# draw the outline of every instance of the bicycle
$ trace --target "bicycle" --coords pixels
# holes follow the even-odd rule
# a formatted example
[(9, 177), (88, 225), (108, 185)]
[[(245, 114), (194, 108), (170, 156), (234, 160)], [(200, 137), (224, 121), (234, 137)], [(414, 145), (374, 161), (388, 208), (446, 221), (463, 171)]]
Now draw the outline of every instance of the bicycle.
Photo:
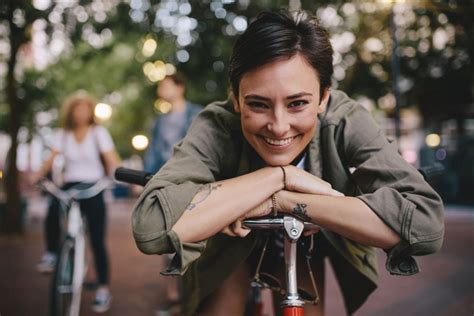
[[(310, 260), (314, 245), (312, 241), (306, 256), (310, 278), (313, 286), (314, 293), (313, 297), (304, 291), (298, 290), (297, 279), (297, 247), (298, 241), (303, 232), (307, 230), (315, 231), (319, 230), (319, 226), (309, 222), (305, 219), (291, 215), (277, 217), (264, 217), (244, 220), (242, 224), (245, 228), (260, 230), (282, 230), (285, 236), (284, 249), (285, 271), (286, 287), (282, 289), (277, 279), (269, 277), (266, 281), (261, 277), (265, 274), (260, 274), (260, 269), (268, 242), (268, 237), (265, 243), (259, 260), (258, 260), (256, 272), (252, 284), (252, 293), (256, 298), (254, 301), (256, 305), (260, 304), (260, 288), (268, 288), (279, 291), (284, 297), (280, 305), (284, 316), (304, 316), (304, 306), (306, 302), (317, 304), (319, 303), (319, 296), (314, 276), (310, 267)], [(124, 168), (117, 168), (115, 175), (116, 180), (143, 186), (151, 179), (152, 175), (142, 171)], [(423, 167), (418, 169), (427, 182), (429, 182), (443, 173), (444, 169), (442, 165), (438, 163)], [(261, 315), (261, 306), (256, 306), (253, 316)]]
[(107, 178), (103, 178), (91, 186), (84, 187), (86, 184), (80, 183), (67, 190), (62, 190), (51, 181), (47, 179), (41, 180), (37, 185), (43, 190), (58, 200), (60, 205), (60, 222), (64, 226), (62, 231), (64, 235), (62, 239), (62, 244), (59, 251), (56, 264), (53, 273), (53, 281), (51, 285), (49, 307), (50, 315), (57, 316), (61, 315), (74, 316), (79, 315), (82, 292), (82, 288), (87, 268), (85, 235), (86, 231), (86, 226), (80, 208), (79, 201), (85, 199), (91, 198), (99, 194), (110, 186), (111, 180)]
[[(301, 296), (298, 290), (296, 274), (297, 261), (297, 243), (299, 238), (305, 230), (310, 230), (314, 231), (320, 228), (319, 226), (287, 214), (287, 216), (270, 218), (266, 217), (245, 220), (242, 225), (249, 229), (270, 230), (283, 230), (285, 234), (285, 242), (284, 246), (285, 260), (286, 289), (284, 292), (285, 296), (281, 305), (284, 316), (303, 316), (305, 300), (309, 300), (317, 304), (319, 299), (313, 274), (310, 273), (316, 296), (310, 299), (308, 294)], [(144, 186), (151, 178), (151, 174), (141, 171), (121, 167), (116, 170), (115, 175), (116, 180)], [(256, 277), (252, 283), (253, 288), (265, 287), (276, 288), (260, 278), (259, 271), (263, 259), (264, 251), (258, 263)], [(264, 250), (267, 248), (265, 243)]]

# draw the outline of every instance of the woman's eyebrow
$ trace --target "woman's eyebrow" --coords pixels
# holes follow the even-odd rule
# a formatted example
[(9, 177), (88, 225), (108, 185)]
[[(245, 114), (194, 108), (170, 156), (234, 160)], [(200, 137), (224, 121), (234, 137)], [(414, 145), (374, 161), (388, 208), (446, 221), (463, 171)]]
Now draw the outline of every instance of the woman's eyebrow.
[[(261, 100), (264, 101), (269, 101), (272, 99), (259, 95), (254, 94), (251, 94), (244, 96), (244, 100), (251, 99)], [(294, 99), (299, 98), (305, 96), (313, 96), (313, 94), (308, 92), (300, 92), (295, 94), (287, 96), (286, 99)]]
[(308, 92), (299, 92), (301, 93), (294, 94), (286, 97), (286, 99), (294, 99), (299, 98), (305, 96), (313, 96), (313, 94)]
[(265, 97), (258, 95), (254, 94), (251, 94), (244, 96), (244, 100), (253, 99), (265, 101), (270, 101), (270, 98)]

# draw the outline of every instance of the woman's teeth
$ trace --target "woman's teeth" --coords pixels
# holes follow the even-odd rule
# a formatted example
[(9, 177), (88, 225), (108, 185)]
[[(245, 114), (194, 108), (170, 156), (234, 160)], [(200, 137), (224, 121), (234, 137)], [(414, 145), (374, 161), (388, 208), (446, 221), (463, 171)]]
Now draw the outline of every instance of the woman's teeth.
[(283, 139), (278, 139), (280, 140), (275, 139), (271, 139), (271, 138), (264, 137), (264, 140), (268, 143), (272, 145), (279, 146), (287, 145), (287, 144), (291, 143), (294, 138), (294, 137)]

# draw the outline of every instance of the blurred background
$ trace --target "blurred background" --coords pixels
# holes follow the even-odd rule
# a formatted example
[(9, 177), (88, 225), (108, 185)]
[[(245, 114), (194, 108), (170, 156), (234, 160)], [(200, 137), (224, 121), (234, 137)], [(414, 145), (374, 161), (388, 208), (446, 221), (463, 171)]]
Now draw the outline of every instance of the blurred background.
[[(59, 0), (5, 0), (0, 3), (0, 219), (2, 236), (16, 236), (25, 243), (24, 235), (40, 237), (40, 220), (46, 210), (41, 198), (25, 189), (24, 180), (29, 173), (38, 169), (49, 152), (46, 145), (58, 123), (59, 106), (66, 96), (80, 89), (87, 90), (100, 101), (94, 114), (109, 130), (125, 165), (140, 168), (154, 119), (170, 110), (171, 104), (157, 98), (156, 87), (163, 78), (179, 69), (187, 78), (186, 98), (200, 104), (226, 99), (228, 94), (227, 72), (229, 56), (236, 37), (245, 30), (253, 17), (262, 10), (282, 8), (304, 9), (317, 16), (329, 32), (335, 50), (333, 88), (343, 90), (369, 110), (390, 138), (398, 140), (400, 152), (407, 161), (418, 168), (438, 162), (444, 166), (444, 173), (433, 184), (450, 209), (460, 210), (456, 219), (468, 224), (462, 241), (473, 247), (474, 175), (474, 111), (473, 94), (474, 6), (471, 0), (428, 1), (418, 0), (341, 1), (269, 0), (207, 0), (199, 1), (177, 0)], [(124, 208), (116, 223), (127, 225), (133, 199), (127, 200), (133, 193), (129, 187), (116, 186), (108, 201)], [(5, 261), (4, 250), (15, 251), (11, 237), (2, 237), (0, 261)], [(39, 256), (41, 249), (35, 250), (30, 242), (31, 251)], [(470, 315), (473, 311), (471, 297), (468, 304)]]

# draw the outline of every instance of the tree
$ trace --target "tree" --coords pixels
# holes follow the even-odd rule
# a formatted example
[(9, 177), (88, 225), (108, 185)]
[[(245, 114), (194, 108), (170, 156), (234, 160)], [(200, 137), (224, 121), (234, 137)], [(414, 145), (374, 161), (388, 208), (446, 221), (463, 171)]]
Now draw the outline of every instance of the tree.
[(11, 144), (6, 163), (7, 168), (6, 173), (5, 187), (7, 200), (2, 230), (8, 233), (17, 233), (21, 232), (20, 213), (20, 195), (18, 179), (18, 170), (16, 165), (17, 155), (17, 137), (19, 129), (21, 125), (22, 115), (25, 111), (26, 105), (23, 101), (18, 92), (18, 83), (15, 77), (15, 72), (17, 64), (17, 57), (23, 45), (29, 41), (28, 30), (31, 24), (30, 15), (34, 15), (35, 13), (26, 0), (8, 0), (0, 6), (0, 13), (2, 18), (7, 21), (9, 32), (8, 39), (10, 50), (10, 57), (7, 63), (6, 86), (6, 100), (9, 106), (9, 117), (8, 132), (11, 138)]

